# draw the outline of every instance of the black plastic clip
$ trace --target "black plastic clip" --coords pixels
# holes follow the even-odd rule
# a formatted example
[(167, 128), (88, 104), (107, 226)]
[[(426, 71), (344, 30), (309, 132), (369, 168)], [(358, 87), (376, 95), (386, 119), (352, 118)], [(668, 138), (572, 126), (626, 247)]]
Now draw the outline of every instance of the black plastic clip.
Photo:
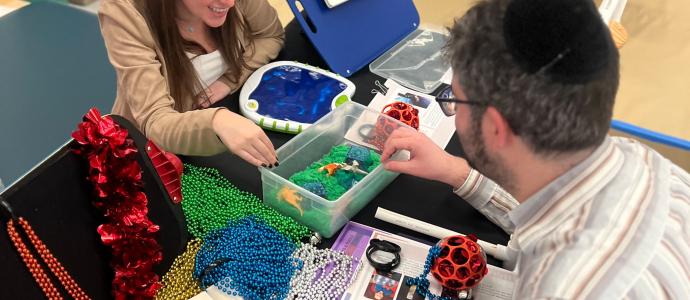
[(2, 210), (4, 215), (9, 219), (13, 220), (17, 220), (18, 219), (16, 215), (14, 213), (12, 208), (8, 202), (1, 196), (0, 197), (0, 206)]
[(206, 289), (207, 287), (208, 286), (203, 286), (203, 281), (206, 276), (216, 268), (222, 265), (231, 261), (233, 260), (229, 258), (220, 258), (210, 264), (203, 270), (198, 279), (198, 283), (202, 290)]

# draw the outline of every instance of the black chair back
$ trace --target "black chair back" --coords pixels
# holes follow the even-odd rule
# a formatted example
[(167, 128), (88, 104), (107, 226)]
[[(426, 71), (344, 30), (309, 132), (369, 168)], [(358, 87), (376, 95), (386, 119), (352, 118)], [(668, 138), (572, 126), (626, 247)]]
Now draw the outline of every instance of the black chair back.
[[(71, 151), (76, 141), (71, 140), (30, 172), (0, 194), (12, 208), (15, 215), (26, 218), (38, 235), (86, 293), (94, 299), (103, 299), (112, 298), (111, 287), (113, 272), (109, 265), (111, 255), (108, 247), (102, 245), (96, 229), (105, 219), (92, 204), (94, 187), (86, 180), (87, 167), (85, 160)], [(116, 122), (127, 129), (130, 136), (135, 142), (139, 151), (138, 160), (142, 168), (146, 195), (148, 199), (149, 217), (160, 229), (157, 239), (163, 250), (164, 258), (162, 263), (157, 266), (156, 273), (162, 276), (170, 267), (176, 256), (183, 252), (189, 236), (186, 230), (180, 205), (172, 203), (146, 154), (146, 138), (124, 118), (113, 116)], [(7, 216), (0, 214), (2, 222), (0, 236), (0, 278), (3, 288), (0, 288), (0, 299), (44, 299), (43, 294), (12, 244), (6, 232)]]

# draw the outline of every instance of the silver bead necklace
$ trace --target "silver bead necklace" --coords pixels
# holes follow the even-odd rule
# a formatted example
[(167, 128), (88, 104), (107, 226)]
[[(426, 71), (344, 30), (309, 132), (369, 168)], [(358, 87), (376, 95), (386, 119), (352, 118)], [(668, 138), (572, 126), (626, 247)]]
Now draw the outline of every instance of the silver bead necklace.
[(310, 244), (304, 244), (294, 252), (293, 257), (303, 262), (302, 268), (296, 271), (291, 280), (291, 288), (289, 293), (287, 299), (335, 299), (341, 296), (349, 286), (356, 276), (359, 268), (353, 269), (356, 259), (339, 251), (335, 251), (330, 249), (318, 249)]

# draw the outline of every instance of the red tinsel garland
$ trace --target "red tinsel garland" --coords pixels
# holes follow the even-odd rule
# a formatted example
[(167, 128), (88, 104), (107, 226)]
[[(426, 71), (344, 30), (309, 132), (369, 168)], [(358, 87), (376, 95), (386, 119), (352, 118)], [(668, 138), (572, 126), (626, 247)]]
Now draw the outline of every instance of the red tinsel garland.
[(137, 150), (126, 129), (122, 128), (108, 116), (102, 118), (98, 109), (92, 108), (83, 118), (76, 131), (71, 135), (80, 145), (74, 152), (87, 159), (89, 166), (88, 179), (94, 186), (97, 197), (93, 204), (102, 211), (108, 222), (97, 227), (103, 244), (111, 248), (112, 258), (111, 264), (115, 273), (112, 285), (113, 296), (117, 299), (139, 299), (152, 298), (160, 286), (159, 277), (153, 270), (154, 266), (162, 261), (162, 249), (154, 237), (160, 228), (148, 219), (147, 197), (143, 191), (142, 172), (136, 158)]

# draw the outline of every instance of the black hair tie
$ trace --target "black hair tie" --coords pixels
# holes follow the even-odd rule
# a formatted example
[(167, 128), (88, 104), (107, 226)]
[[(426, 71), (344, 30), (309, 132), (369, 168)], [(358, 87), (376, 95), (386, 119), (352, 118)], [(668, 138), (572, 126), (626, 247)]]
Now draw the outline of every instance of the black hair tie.
[(204, 268), (197, 281), (197, 282), (199, 286), (204, 291), (207, 287), (202, 284), (205, 277), (206, 276), (210, 273), (216, 268), (221, 266), (222, 265), (231, 261), (233, 260), (229, 258), (219, 258)]
[[(366, 252), (366, 256), (369, 262), (378, 272), (382, 272), (387, 273), (391, 271), (397, 267), (400, 263), (400, 253), (401, 249), (399, 245), (388, 241), (376, 239), (371, 239)], [(394, 259), (389, 262), (385, 263), (378, 262), (372, 259), (371, 255), (378, 251), (390, 253), (394, 255)]]

